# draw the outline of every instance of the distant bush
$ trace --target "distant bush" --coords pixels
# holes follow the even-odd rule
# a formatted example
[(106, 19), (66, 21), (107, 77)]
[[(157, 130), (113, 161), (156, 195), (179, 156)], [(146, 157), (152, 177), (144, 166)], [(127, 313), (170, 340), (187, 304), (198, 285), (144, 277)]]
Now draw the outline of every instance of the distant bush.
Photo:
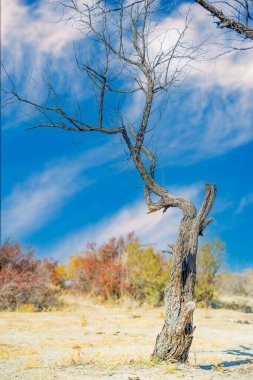
[(37, 310), (47, 309), (58, 304), (58, 296), (59, 290), (52, 284), (51, 277), (50, 266), (53, 267), (49, 260), (39, 260), (35, 258), (33, 249), (28, 248), (26, 252), (23, 252), (20, 244), (7, 241), (0, 248), (0, 310), (8, 309), (13, 310), (17, 309), (22, 305), (33, 305), (34, 310), (39, 311)]
[[(159, 252), (155, 252), (154, 247), (142, 247), (137, 237), (133, 234), (129, 234), (126, 238), (112, 239), (98, 247), (93, 243), (88, 245), (86, 249), (80, 254), (71, 256), (68, 263), (59, 265), (57, 261), (46, 259), (40, 260), (35, 258), (33, 249), (29, 248), (24, 251), (20, 244), (7, 241), (0, 249), (0, 310), (6, 309), (26, 311), (49, 309), (58, 305), (58, 297), (60, 290), (67, 287), (72, 291), (99, 297), (104, 300), (115, 300), (125, 297), (129, 297), (142, 303), (147, 302), (153, 305), (158, 305), (162, 303), (164, 296), (164, 290), (169, 281), (172, 260)], [(212, 244), (208, 242), (198, 249), (197, 264), (197, 275), (195, 293), (196, 301), (209, 306), (213, 300), (218, 301), (214, 296), (218, 293), (217, 286), (221, 292), (247, 295), (251, 294), (253, 287), (253, 271), (249, 270), (241, 274), (218, 273), (222, 264), (224, 252), (224, 244), (217, 240)]]
[(123, 251), (127, 243), (133, 238), (129, 235), (126, 241), (122, 238), (118, 239), (114, 238), (111, 239), (100, 247), (97, 248), (96, 244), (89, 244), (86, 250), (79, 256), (70, 256), (69, 273), (69, 277), (73, 289), (80, 291), (83, 293), (90, 293), (94, 295), (100, 296), (104, 299), (115, 298), (119, 298), (128, 286), (126, 278), (126, 270), (122, 262)]
[(102, 297), (104, 299), (118, 299), (123, 296), (128, 296), (142, 302), (146, 301), (156, 305), (161, 303), (165, 286), (169, 278), (170, 265), (159, 253), (155, 253), (153, 247), (142, 248), (134, 234), (129, 234), (126, 239), (121, 238), (119, 239), (113, 238), (99, 247), (94, 244), (90, 244), (84, 252), (78, 256), (71, 256), (68, 271), (72, 289), (82, 292)]
[(252, 296), (253, 292), (253, 271), (252, 269), (248, 269), (240, 273), (230, 273), (224, 272), (220, 273), (217, 280), (218, 284), (219, 293), (226, 295), (250, 296)]
[(213, 243), (207, 242), (200, 247), (198, 251), (197, 258), (197, 274), (195, 292), (195, 297), (197, 302), (203, 302), (207, 305), (214, 298), (216, 287), (217, 275), (222, 265), (225, 248), (224, 244), (217, 239)]
[(141, 248), (140, 243), (137, 241), (126, 246), (126, 250), (127, 278), (130, 284), (129, 291), (132, 297), (140, 301), (147, 301), (154, 305), (159, 305), (163, 301), (164, 295), (164, 290), (169, 280), (171, 265), (171, 261), (166, 260), (160, 253), (155, 253), (153, 247)]
[(67, 266), (66, 264), (59, 264), (59, 262), (55, 260), (51, 259), (49, 260), (47, 259), (43, 261), (47, 264), (46, 265), (49, 272), (49, 274), (50, 282), (54, 285), (63, 289), (64, 289), (66, 284), (65, 284), (68, 279)]

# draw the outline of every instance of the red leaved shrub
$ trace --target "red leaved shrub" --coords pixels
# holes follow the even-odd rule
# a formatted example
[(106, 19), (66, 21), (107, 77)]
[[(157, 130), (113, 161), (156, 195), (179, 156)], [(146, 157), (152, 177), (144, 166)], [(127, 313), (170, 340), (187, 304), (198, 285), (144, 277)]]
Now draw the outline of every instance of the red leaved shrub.
[(99, 272), (94, 278), (93, 281), (93, 285), (94, 291), (105, 299), (112, 298), (120, 298), (122, 292), (126, 290), (127, 286), (126, 270), (122, 264), (118, 259), (114, 259), (111, 258), (103, 262), (102, 261)]
[(80, 291), (83, 293), (87, 293), (91, 291), (93, 284), (93, 280), (99, 272), (100, 260), (94, 255), (86, 257), (76, 257), (74, 256), (70, 257), (70, 275), (71, 285), (72, 289)]
[(129, 234), (126, 240), (122, 238), (112, 238), (97, 249), (96, 244), (89, 244), (82, 256), (74, 256), (70, 257), (70, 277), (72, 288), (79, 291), (87, 293), (89, 292), (95, 295), (101, 296), (105, 299), (112, 298), (119, 298), (128, 287), (126, 268), (123, 264), (122, 257), (124, 250), (127, 244), (135, 239), (134, 234)]
[(52, 273), (49, 266), (54, 264), (47, 260), (39, 260), (34, 257), (34, 252), (32, 248), (28, 248), (26, 252), (23, 252), (20, 244), (7, 241), (0, 248), (0, 310), (7, 309), (14, 310), (21, 305), (25, 304), (29, 304), (33, 305), (35, 310), (47, 309), (57, 304), (58, 302), (57, 296), (60, 291), (52, 285)]

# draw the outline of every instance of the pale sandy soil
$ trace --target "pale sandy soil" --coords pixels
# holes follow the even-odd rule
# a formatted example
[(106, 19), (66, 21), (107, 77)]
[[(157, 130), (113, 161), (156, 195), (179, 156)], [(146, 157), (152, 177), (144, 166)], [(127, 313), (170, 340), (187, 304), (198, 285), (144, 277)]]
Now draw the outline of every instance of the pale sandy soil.
[(165, 380), (182, 378), (203, 380), (216, 379), (253, 379), (253, 314), (248, 314), (225, 310), (210, 310), (198, 309), (195, 314), (196, 332), (190, 356), (189, 365), (179, 366), (168, 364), (153, 363), (149, 358), (157, 334), (161, 329), (163, 321), (163, 308), (138, 307), (137, 310), (134, 305), (114, 306), (94, 304), (88, 299), (78, 300), (75, 307), (71, 306), (65, 311), (41, 313), (16, 313), (6, 312), (0, 313), (0, 380), (26, 379), (33, 380), (88, 380), (92, 379), (119, 380), (135, 379), (146, 380)]

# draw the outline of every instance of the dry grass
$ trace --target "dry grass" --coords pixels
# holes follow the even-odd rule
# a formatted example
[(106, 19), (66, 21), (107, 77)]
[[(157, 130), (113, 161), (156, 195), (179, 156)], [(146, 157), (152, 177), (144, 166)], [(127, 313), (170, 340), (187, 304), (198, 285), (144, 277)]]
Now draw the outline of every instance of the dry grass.
[[(141, 380), (147, 379), (154, 380), (159, 379), (194, 378), (203, 380), (210, 379), (223, 379), (224, 373), (234, 379), (239, 378), (248, 379), (252, 377), (252, 367), (249, 360), (253, 358), (253, 315), (227, 310), (210, 310), (200, 309), (196, 311), (195, 320), (197, 327), (190, 357), (190, 367), (175, 366), (174, 364), (165, 364), (150, 359), (155, 339), (162, 326), (164, 313), (162, 308), (152, 308), (145, 306), (136, 309), (136, 305), (129, 302), (125, 305), (95, 304), (89, 299), (77, 298), (67, 298), (67, 307), (61, 311), (36, 313), (26, 312), (6, 312), (0, 313), (0, 366), (1, 380), (16, 378), (21, 379), (49, 379), (73, 380), (108, 379), (127, 380), (130, 375), (138, 375)], [(248, 321), (249, 324), (237, 324), (237, 320)], [(230, 363), (231, 367), (226, 366)]]
[(24, 364), (20, 369), (20, 370), (24, 369), (22, 370), (28, 370), (38, 368), (42, 365), (41, 364), (39, 360), (39, 358), (35, 357), (31, 358), (30, 358), (26, 360)]
[(87, 325), (87, 318), (84, 316), (82, 316), (81, 322), (81, 326), (84, 327), (88, 326)]
[(172, 374), (176, 373), (177, 367), (177, 365), (172, 363), (170, 365), (169, 363), (167, 367), (166, 368), (165, 373), (168, 374)]
[(37, 351), (32, 347), (24, 345), (10, 346), (7, 344), (1, 344), (0, 347), (0, 360), (7, 360), (16, 358), (21, 357), (36, 355), (37, 353)]
[(33, 304), (23, 304), (21, 305), (16, 308), (16, 312), (34, 312), (35, 310), (35, 308)]

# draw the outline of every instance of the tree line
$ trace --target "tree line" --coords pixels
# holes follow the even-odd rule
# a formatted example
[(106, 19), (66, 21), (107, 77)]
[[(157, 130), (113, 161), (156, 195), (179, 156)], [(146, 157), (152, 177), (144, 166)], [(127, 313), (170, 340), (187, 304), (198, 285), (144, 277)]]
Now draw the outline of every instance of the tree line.
[[(90, 244), (82, 251), (69, 257), (67, 263), (61, 263), (49, 258), (40, 259), (36, 257), (32, 247), (22, 247), (20, 243), (14, 243), (8, 240), (0, 247), (0, 310), (17, 310), (26, 308), (37, 311), (61, 307), (60, 295), (67, 293), (89, 295), (103, 301), (115, 301), (130, 298), (140, 303), (148, 303), (154, 306), (161, 305), (164, 301), (164, 291), (171, 272), (172, 259), (170, 254), (161, 251), (157, 251), (151, 246), (142, 245), (136, 235), (132, 233), (125, 238), (112, 238), (98, 247), (95, 243)], [(195, 291), (195, 298), (197, 302), (207, 306), (216, 297), (217, 289), (217, 281), (224, 259), (225, 245), (217, 239), (212, 243), (207, 241), (199, 248), (197, 263), (197, 281)]]

